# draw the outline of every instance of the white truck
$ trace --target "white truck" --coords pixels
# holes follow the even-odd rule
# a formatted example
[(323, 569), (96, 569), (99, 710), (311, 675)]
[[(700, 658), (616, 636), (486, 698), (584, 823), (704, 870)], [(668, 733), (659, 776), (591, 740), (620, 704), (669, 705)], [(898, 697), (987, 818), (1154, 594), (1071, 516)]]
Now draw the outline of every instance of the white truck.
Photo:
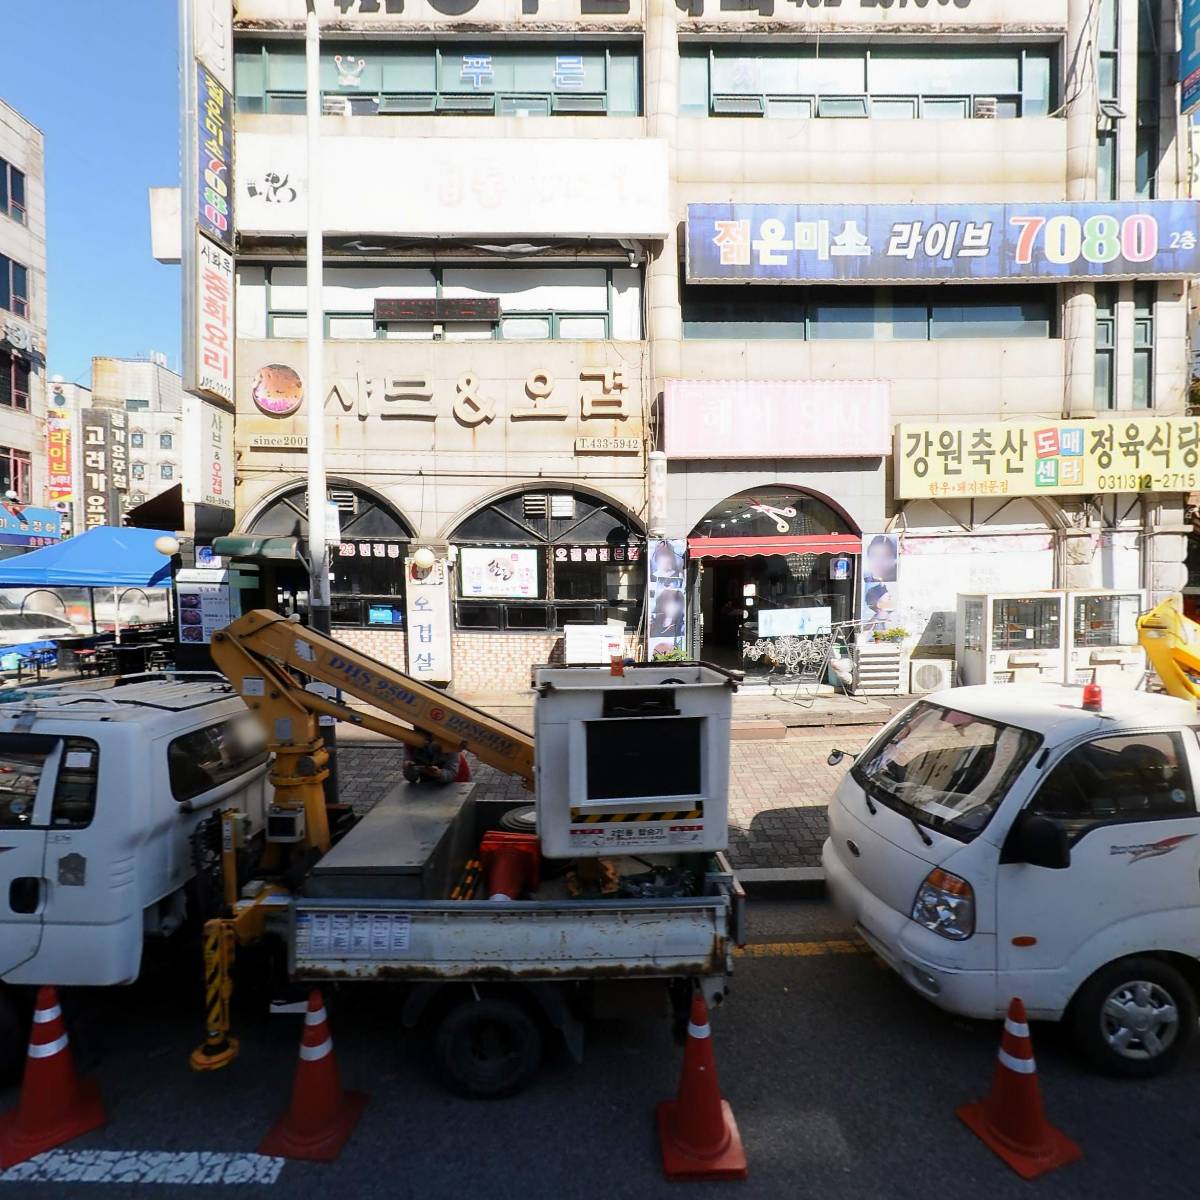
[(897, 716), (857, 757), (831, 802), (823, 862), (831, 898), (874, 950), (916, 991), (950, 1012), (978, 1018), (1003, 1018), (1011, 997), (1020, 996), (1032, 1018), (1069, 1021), (1083, 1048), (1100, 1067), (1123, 1077), (1155, 1075), (1178, 1060), (1196, 1030), (1200, 967), (1200, 821), (1196, 782), (1200, 775), (1200, 723), (1193, 703), (1153, 694), (1046, 685), (957, 688), (930, 695)]
[(270, 794), (268, 757), (261, 728), (223, 677), (211, 672), (175, 676), (140, 676), (99, 685), (38, 686), (0, 698), (0, 1075), (15, 1077), (24, 1061), (29, 985), (126, 985), (140, 974), (145, 938), (172, 935), (190, 915), (203, 917), (212, 905), (195, 890), (206, 882), (205, 859), (218, 860), (220, 846), (205, 846), (196, 836), (200, 824), (220, 809), (234, 807), (247, 816), (247, 845), (261, 829)]

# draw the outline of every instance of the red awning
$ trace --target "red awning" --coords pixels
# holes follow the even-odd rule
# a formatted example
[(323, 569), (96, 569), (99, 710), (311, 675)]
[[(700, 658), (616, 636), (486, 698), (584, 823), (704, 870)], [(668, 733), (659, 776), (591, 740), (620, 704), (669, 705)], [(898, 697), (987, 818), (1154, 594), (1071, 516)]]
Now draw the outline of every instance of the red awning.
[(695, 537), (688, 539), (688, 552), (692, 558), (731, 558), (761, 556), (782, 556), (797, 554), (857, 553), (861, 551), (861, 538), (851, 534), (829, 535), (729, 538)]

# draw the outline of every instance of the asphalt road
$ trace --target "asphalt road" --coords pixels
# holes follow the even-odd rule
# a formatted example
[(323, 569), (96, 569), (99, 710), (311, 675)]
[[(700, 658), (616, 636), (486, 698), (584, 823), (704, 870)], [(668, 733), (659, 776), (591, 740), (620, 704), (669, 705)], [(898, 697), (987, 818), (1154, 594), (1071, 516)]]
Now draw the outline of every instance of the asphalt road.
[[(1034, 1037), (1047, 1111), (1084, 1148), (1085, 1160), (1033, 1185), (1023, 1183), (966, 1130), (953, 1114), (957, 1105), (986, 1091), (998, 1043), (998, 1026), (953, 1019), (924, 1003), (866, 953), (845, 953), (845, 934), (823, 902), (754, 904), (751, 937), (760, 949), (739, 959), (732, 997), (714, 1018), (714, 1043), (723, 1089), (737, 1115), (749, 1159), (750, 1179), (744, 1184), (667, 1185), (661, 1178), (652, 1111), (675, 1090), (681, 1058), (664, 1021), (592, 1024), (583, 1067), (559, 1054), (528, 1093), (505, 1102), (470, 1102), (448, 1095), (431, 1075), (418, 1038), (392, 1029), (389, 992), (366, 990), (328, 998), (337, 1053), (345, 1083), (371, 1094), (358, 1130), (336, 1165), (286, 1164), (273, 1184), (199, 1186), (0, 1182), (0, 1200), (172, 1195), (339, 1200), (419, 1196), (603, 1200), (722, 1193), (767, 1197), (1029, 1196), (1032, 1187), (1048, 1197), (1192, 1196), (1200, 1148), (1195, 1099), (1200, 1075), (1199, 1049), (1169, 1078), (1137, 1084), (1091, 1075), (1056, 1028), (1034, 1027)], [(276, 1017), (242, 1027), (243, 1055), (227, 1072), (196, 1076), (186, 1068), (186, 1054), (198, 1037), (197, 1005), (181, 998), (180, 975), (169, 971), (109, 999), (79, 1031), (94, 1056), (111, 1123), (75, 1144), (82, 1150), (251, 1152), (287, 1101), (299, 1032), (299, 1017)]]

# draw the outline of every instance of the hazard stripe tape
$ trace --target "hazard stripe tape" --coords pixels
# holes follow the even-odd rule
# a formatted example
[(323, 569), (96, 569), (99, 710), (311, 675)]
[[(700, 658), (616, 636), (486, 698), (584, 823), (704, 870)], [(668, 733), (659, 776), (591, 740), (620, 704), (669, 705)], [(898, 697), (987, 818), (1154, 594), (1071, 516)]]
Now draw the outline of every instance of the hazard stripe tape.
[(1004, 1025), (1006, 1031), (1014, 1036), (1027, 1038), (1031, 1035), (1028, 1024), (1014, 1021), (1010, 1018), (1006, 1018)]
[(1035, 1062), (1033, 1058), (1025, 1059), (1016, 1058), (1002, 1048), (998, 1052), (999, 1062), (1012, 1071), (1022, 1074), (1034, 1074), (1036, 1070)]
[(313, 1061), (321, 1059), (331, 1053), (332, 1049), (332, 1041), (328, 1037), (324, 1042), (316, 1046), (311, 1046), (301, 1045), (299, 1056), (301, 1060), (308, 1061)]
[(277, 1182), (285, 1164), (284, 1158), (254, 1154), (202, 1151), (161, 1152), (141, 1150), (70, 1150), (56, 1149), (0, 1172), (0, 1183), (66, 1183), (71, 1185), (70, 1194), (75, 1195), (80, 1184), (120, 1184), (127, 1188), (142, 1184), (176, 1185), (269, 1185)]
[(322, 1024), (327, 1018), (326, 1010), (323, 1005), (321, 1008), (315, 1011), (307, 1011), (305, 1015), (305, 1026), (314, 1026)]
[(28, 1050), (28, 1056), (35, 1059), (48, 1058), (64, 1050), (68, 1044), (68, 1038), (65, 1033), (58, 1038), (51, 1042), (42, 1044), (30, 1043)]
[(711, 1037), (711, 1030), (709, 1024), (698, 1026), (689, 1022), (687, 1029), (688, 1036), (693, 1038), (702, 1039), (706, 1039)]
[(654, 812), (587, 814), (578, 809), (571, 809), (571, 822), (575, 824), (590, 825), (614, 823), (641, 823), (653, 821), (696, 820), (703, 818), (703, 807), (689, 810), (677, 810)]
[(46, 1009), (39, 1009), (34, 1012), (33, 1021), (36, 1024), (48, 1023), (62, 1015), (62, 1011), (60, 1005), (56, 1004), (51, 1007)]

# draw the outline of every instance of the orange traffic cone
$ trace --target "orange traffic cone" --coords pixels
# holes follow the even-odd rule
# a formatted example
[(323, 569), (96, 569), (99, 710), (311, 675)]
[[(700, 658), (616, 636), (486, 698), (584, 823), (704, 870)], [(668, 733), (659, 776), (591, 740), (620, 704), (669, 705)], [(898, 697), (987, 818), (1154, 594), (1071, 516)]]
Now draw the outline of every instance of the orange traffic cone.
[(657, 1114), (664, 1173), (672, 1181), (742, 1179), (747, 1178), (747, 1163), (737, 1125), (729, 1104), (721, 1097), (712, 1048), (707, 1009), (702, 996), (698, 991), (693, 998), (678, 1098), (658, 1104)]
[(17, 1109), (0, 1116), (0, 1167), (5, 1169), (102, 1126), (107, 1119), (97, 1086), (93, 1081), (81, 1081), (76, 1073), (61, 1010), (54, 987), (41, 987), (38, 992), (25, 1070)]
[(356, 1126), (368, 1098), (363, 1094), (342, 1092), (321, 992), (314, 988), (310, 994), (290, 1107), (268, 1134), (259, 1148), (259, 1154), (313, 1161), (327, 1162), (335, 1160)]
[(454, 782), (457, 783), (471, 782), (471, 773), (468, 761), (465, 753), (460, 753), (457, 771)]
[(1047, 1121), (1044, 1114), (1025, 1009), (1020, 998), (1012, 998), (1009, 1008), (990, 1094), (985, 1100), (964, 1105), (957, 1114), (988, 1146), (1025, 1179), (1035, 1178), (1051, 1170), (1078, 1160), (1083, 1156), (1080, 1148)]

